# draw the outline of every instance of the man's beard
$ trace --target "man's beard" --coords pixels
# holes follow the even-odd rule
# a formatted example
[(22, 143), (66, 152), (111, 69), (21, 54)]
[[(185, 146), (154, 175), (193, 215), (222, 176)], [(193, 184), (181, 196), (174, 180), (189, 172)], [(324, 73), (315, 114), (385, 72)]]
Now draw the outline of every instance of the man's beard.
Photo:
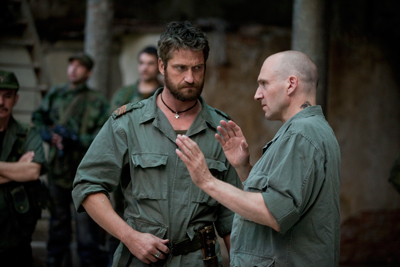
[[(172, 95), (178, 100), (183, 101), (181, 102), (193, 101), (199, 98), (202, 92), (204, 84), (204, 77), (201, 83), (195, 82), (192, 84), (184, 83), (180, 85), (176, 85), (170, 80), (166, 69), (164, 73), (165, 83), (166, 87), (167, 87)], [(186, 88), (187, 87), (192, 87), (191, 89), (183, 91), (179, 89)]]

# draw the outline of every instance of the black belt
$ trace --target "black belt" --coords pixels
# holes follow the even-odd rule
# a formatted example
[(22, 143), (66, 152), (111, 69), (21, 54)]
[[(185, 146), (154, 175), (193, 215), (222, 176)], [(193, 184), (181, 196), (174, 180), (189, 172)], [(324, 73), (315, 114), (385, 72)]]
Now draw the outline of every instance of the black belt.
[(203, 248), (202, 236), (201, 233), (197, 232), (192, 240), (191, 241), (189, 237), (171, 244), (169, 244), (170, 253), (174, 256), (182, 255), (199, 250), (199, 249)]

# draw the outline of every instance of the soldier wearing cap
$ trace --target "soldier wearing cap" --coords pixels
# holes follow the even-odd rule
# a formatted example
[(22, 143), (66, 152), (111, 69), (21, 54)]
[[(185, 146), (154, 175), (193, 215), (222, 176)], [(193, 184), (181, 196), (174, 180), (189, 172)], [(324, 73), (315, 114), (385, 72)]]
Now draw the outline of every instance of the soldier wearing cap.
[(17, 103), (19, 96), (17, 93), (19, 85), (14, 73), (0, 70), (0, 258), (2, 266), (32, 266), (32, 250), (30, 244), (32, 235), (37, 221), (41, 215), (41, 209), (44, 203), (42, 199), (41, 188), (39, 176), (45, 172), (45, 158), (40, 133), (26, 124), (16, 121), (12, 115), (12, 110)]
[[(94, 138), (108, 117), (109, 104), (104, 95), (87, 87), (86, 82), (90, 76), (94, 61), (87, 54), (77, 53), (69, 58), (67, 73), (69, 81), (65, 84), (57, 85), (51, 88), (44, 98), (40, 106), (32, 115), (32, 121), (40, 129), (42, 140), (50, 144), (49, 157), (49, 170), (48, 177), (51, 194), (55, 202), (56, 212), (51, 216), (50, 223), (49, 238), (47, 246), (48, 252), (48, 266), (61, 266), (64, 262), (67, 266), (71, 264), (70, 242), (72, 233), (71, 226), (71, 196), (72, 184), (76, 170), (80, 162)], [(101, 266), (107, 263), (103, 257), (101, 230), (87, 214), (81, 214), (75, 214), (76, 234), (79, 255), (82, 266)]]

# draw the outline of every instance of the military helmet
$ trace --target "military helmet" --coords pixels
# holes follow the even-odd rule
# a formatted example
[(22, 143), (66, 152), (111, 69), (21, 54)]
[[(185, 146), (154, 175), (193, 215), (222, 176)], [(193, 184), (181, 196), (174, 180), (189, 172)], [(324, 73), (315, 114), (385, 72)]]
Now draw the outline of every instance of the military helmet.
[(18, 90), (19, 88), (19, 84), (17, 79), (14, 73), (12, 72), (1, 70), (0, 71), (0, 89), (5, 89)]

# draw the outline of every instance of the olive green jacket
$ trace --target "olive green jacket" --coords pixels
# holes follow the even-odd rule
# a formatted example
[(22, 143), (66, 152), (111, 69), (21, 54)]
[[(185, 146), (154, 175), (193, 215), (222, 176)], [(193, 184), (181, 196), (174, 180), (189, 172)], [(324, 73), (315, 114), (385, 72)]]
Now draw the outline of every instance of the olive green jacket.
[[(0, 184), (0, 251), (17, 246), (22, 242), (30, 243), (33, 232), (37, 221), (41, 215), (41, 209), (40, 205), (37, 201), (35, 193), (40, 193), (37, 185), (40, 181), (34, 181), (24, 183), (12, 182)], [(0, 152), (0, 161), (7, 162), (17, 162), (22, 155), (29, 151), (34, 151), (35, 155), (32, 161), (41, 165), (41, 174), (46, 173), (46, 162), (41, 138), (38, 132), (29, 126), (18, 122), (11, 116), (6, 132)], [(38, 190), (35, 192), (31, 191)]]
[[(159, 89), (151, 98), (135, 104), (131, 103), (118, 109), (106, 123), (92, 144), (79, 167), (74, 183), (74, 188), (72, 193), (75, 205), (78, 211), (83, 211), (82, 202), (88, 195), (97, 192), (102, 192), (107, 195), (116, 189), (120, 181), (121, 173), (126, 167), (130, 167), (130, 176), (123, 175), (121, 184), (127, 204), (124, 214), (125, 219), (130, 226), (138, 231), (152, 234), (160, 238), (175, 242), (188, 237), (192, 239), (197, 231), (207, 225), (214, 223), (217, 231), (221, 237), (230, 233), (234, 214), (201, 190), (193, 183), (185, 165), (176, 154), (176, 133), (162, 111), (157, 107), (156, 96), (163, 90)], [(214, 176), (237, 187), (241, 185), (236, 172), (227, 160), (221, 147), (215, 137), (220, 120), (229, 120), (227, 115), (207, 105), (201, 97), (202, 109), (186, 134), (197, 143), (205, 156), (209, 169)], [(167, 262), (159, 262), (150, 266), (204, 266), (201, 249), (186, 255), (170, 257)], [(114, 267), (119, 263), (123, 246), (121, 243), (114, 256)], [(147, 266), (133, 256), (130, 266)]]
[(247, 179), (244, 183), (244, 190), (261, 193), (268, 208), (277, 221), (280, 228), (279, 233), (267, 226), (252, 222), (236, 214), (233, 229), (231, 236), (231, 266), (237, 267), (250, 266), (301, 267), (308, 266), (323, 267), (331, 267), (338, 266), (339, 260), (340, 230), (340, 210), (339, 199), (340, 177), (340, 149), (334, 133), (324, 117), (320, 106), (311, 106), (296, 114), (283, 125), (273, 139), (264, 147), (262, 157), (254, 166)]
[(66, 129), (70, 134), (76, 136), (76, 141), (68, 138), (63, 138), (64, 148), (61, 152), (57, 150), (55, 146), (50, 146), (49, 157), (49, 163), (50, 167), (48, 177), (53, 180), (60, 186), (71, 189), (74, 176), (80, 162), (94, 138), (108, 117), (109, 105), (108, 101), (103, 94), (97, 91), (89, 89), (84, 83), (73, 90), (69, 89), (69, 83), (66, 84), (54, 86), (45, 96), (40, 106), (32, 115), (32, 121), (41, 132), (43, 140), (52, 143), (43, 136), (51, 136), (55, 129), (60, 126)]

